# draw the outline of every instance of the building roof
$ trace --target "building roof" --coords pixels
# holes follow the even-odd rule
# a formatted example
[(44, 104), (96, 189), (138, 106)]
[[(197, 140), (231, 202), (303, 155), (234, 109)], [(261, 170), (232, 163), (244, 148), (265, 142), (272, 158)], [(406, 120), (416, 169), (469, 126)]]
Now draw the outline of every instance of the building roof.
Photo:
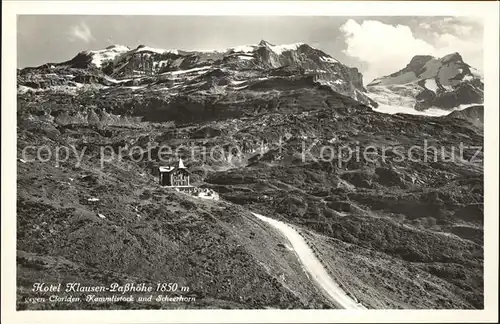
[(182, 160), (181, 158), (177, 167), (173, 166), (158, 166), (159, 172), (171, 172), (175, 169), (182, 169), (186, 171), (187, 171), (187, 169)]
[(172, 166), (159, 166), (159, 172), (170, 172), (174, 170), (176, 168)]

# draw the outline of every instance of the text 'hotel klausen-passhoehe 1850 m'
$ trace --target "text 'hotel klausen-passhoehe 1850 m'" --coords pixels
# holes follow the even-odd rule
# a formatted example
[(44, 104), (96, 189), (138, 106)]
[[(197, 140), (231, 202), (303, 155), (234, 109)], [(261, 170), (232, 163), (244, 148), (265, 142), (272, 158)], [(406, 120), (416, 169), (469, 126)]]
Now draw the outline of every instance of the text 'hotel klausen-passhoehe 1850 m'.
[(72, 282), (63, 284), (61, 283), (55, 284), (37, 283), (33, 284), (32, 292), (64, 292), (69, 293), (74, 292), (78, 293), (99, 292), (112, 292), (125, 294), (131, 292), (141, 293), (150, 292), (173, 292), (180, 291), (185, 292), (189, 291), (189, 287), (181, 286), (176, 283), (163, 283), (149, 284), (141, 283), (137, 284), (133, 283), (127, 283), (122, 285), (117, 283), (112, 283), (109, 285), (82, 285), (81, 283)]

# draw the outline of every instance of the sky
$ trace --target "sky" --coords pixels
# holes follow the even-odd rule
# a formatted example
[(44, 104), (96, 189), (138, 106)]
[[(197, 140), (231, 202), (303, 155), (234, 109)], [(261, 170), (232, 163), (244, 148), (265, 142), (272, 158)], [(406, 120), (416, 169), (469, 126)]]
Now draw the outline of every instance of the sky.
[(17, 67), (37, 66), (50, 62), (60, 62), (73, 58), (79, 51), (101, 49), (114, 44), (119, 44), (134, 48), (142, 44), (157, 48), (193, 50), (224, 49), (238, 45), (257, 44), (263, 39), (273, 44), (305, 43), (322, 50), (348, 66), (356, 67), (363, 73), (365, 85), (375, 78), (393, 73), (405, 67), (414, 55), (432, 55), (438, 57), (455, 52), (460, 53), (465, 62), (479, 70), (483, 70), (483, 23), (479, 18), (430, 16), (420, 17), (404, 16), (362, 17), (321, 16), (117, 16), (96, 15), (92, 16), (60, 15), (19, 15), (17, 21)]

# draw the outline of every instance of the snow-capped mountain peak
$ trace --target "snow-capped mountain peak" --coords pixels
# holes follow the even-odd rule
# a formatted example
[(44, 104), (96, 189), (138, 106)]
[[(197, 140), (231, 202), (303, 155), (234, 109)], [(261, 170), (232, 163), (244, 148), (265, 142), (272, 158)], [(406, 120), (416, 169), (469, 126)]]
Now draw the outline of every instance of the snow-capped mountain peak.
[(462, 56), (455, 52), (439, 58), (427, 55), (420, 55), (414, 56), (406, 67), (392, 74), (373, 80), (367, 87), (370, 97), (383, 105), (399, 106), (411, 109), (424, 110), (429, 108), (454, 109), (462, 105), (473, 104), (481, 104), (483, 100), (483, 84), (480, 72), (464, 62)]
[(114, 60), (118, 56), (127, 52), (130, 51), (130, 48), (126, 46), (117, 44), (109, 46), (104, 49), (100, 50), (93, 50), (84, 52), (91, 56), (91, 63), (97, 67), (101, 67), (104, 62)]
[(106, 50), (121, 51), (119, 52), (129, 51), (130, 49), (129, 47), (124, 45), (118, 44), (114, 44), (107, 47), (106, 46)]
[(470, 70), (470, 66), (464, 62), (460, 54), (458, 53), (451, 53), (441, 58), (437, 58), (429, 55), (420, 55), (414, 56), (406, 67), (392, 74), (374, 80), (367, 86), (383, 85), (406, 84), (432, 78), (438, 78), (439, 83), (445, 86), (450, 86), (458, 84), (463, 78), (468, 75), (473, 76)]
[(260, 49), (261, 48), (265, 48), (274, 53), (280, 56), (284, 52), (289, 51), (293, 51), (297, 50), (301, 46), (305, 44), (303, 43), (283, 44), (279, 45), (275, 45), (265, 40), (261, 40), (258, 44), (252, 44), (233, 47), (229, 49), (229, 51), (251, 53)]
[(159, 54), (169, 53), (178, 54), (178, 50), (174, 49), (164, 49), (151, 47), (144, 45), (139, 45), (135, 50), (135, 52), (150, 52), (154, 53)]
[(283, 52), (296, 50), (301, 46), (305, 44), (303, 43), (298, 43), (288, 44), (274, 45), (264, 40), (260, 40), (262, 41), (259, 44), (260, 46), (265, 47), (269, 49), (278, 55), (282, 54)]

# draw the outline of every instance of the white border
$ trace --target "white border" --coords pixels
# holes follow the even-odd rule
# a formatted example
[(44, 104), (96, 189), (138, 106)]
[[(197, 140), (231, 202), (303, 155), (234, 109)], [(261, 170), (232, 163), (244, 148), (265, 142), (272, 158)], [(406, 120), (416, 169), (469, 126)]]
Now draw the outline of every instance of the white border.
[[(257, 322), (369, 322), (446, 322), (450, 323), (469, 322), (498, 322), (498, 178), (499, 90), (498, 41), (499, 37), (498, 2), (340, 2), (296, 2), (274, 1), (216, 2), (202, 1), (170, 2), (148, 1), (26, 1), (2, 2), (2, 194), (1, 198), (2, 210), (2, 285), (1, 289), (2, 323), (162, 323), (166, 322), (191, 323), (211, 322), (230, 323)], [(167, 15), (264, 15), (401, 16), (482, 16), (485, 23), (484, 37), (485, 119), (485, 219), (484, 227), (485, 243), (485, 290), (485, 310), (379, 310), (357, 311), (335, 310), (200, 310), (178, 311), (174, 310), (106, 311), (15, 311), (16, 291), (16, 255), (15, 246), (16, 220), (15, 216), (16, 188), (16, 54), (16, 14), (52, 14)]]

